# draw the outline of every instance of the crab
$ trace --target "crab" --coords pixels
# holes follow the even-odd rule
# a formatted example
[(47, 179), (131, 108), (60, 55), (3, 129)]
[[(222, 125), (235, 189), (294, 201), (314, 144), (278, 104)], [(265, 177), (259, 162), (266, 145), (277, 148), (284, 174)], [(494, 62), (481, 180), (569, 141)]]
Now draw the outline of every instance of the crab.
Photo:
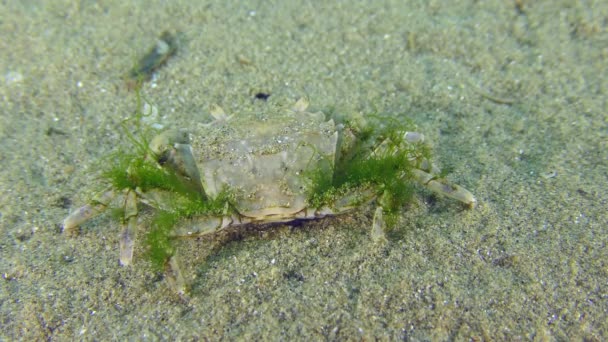
[[(120, 264), (127, 265), (132, 264), (139, 201), (166, 213), (172, 213), (183, 222), (173, 226), (166, 234), (167, 238), (212, 234), (226, 228), (249, 224), (264, 224), (323, 218), (330, 215), (339, 215), (373, 203), (377, 204), (371, 229), (373, 240), (382, 240), (385, 223), (383, 215), (391, 201), (390, 187), (400, 183), (414, 181), (436, 193), (460, 201), (472, 209), (477, 201), (469, 191), (442, 178), (439, 169), (430, 161), (423, 134), (392, 127), (392, 134), (376, 134), (372, 131), (357, 130), (354, 124), (337, 124), (320, 112), (307, 112), (308, 101), (300, 99), (292, 108), (275, 117), (260, 114), (247, 117), (228, 117), (220, 107), (212, 112), (222, 114), (217, 125), (199, 124), (187, 130), (169, 129), (151, 139), (137, 163), (128, 163), (124, 170), (119, 170), (127, 184), (115, 181), (113, 188), (67, 216), (63, 223), (64, 231), (71, 231), (105, 210), (119, 191), (124, 192), (123, 209), (124, 228), (120, 238)], [(366, 162), (379, 160), (398, 161), (391, 166), (394, 170), (361, 168)], [(147, 180), (141, 165), (146, 165), (162, 179), (155, 182)], [(391, 172), (390, 184), (373, 174)], [(354, 179), (350, 172), (363, 174)], [(339, 172), (342, 182), (334, 183)], [(391, 127), (390, 119), (384, 126)]]

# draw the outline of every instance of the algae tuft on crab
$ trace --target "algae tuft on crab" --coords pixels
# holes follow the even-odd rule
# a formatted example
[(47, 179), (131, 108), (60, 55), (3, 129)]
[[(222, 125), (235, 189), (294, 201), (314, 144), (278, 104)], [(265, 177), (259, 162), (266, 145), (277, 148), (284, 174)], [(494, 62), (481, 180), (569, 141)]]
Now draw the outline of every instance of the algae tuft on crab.
[(356, 189), (374, 188), (380, 205), (387, 215), (387, 220), (393, 223), (398, 211), (412, 199), (415, 176), (411, 170), (421, 167), (423, 162), (431, 159), (431, 152), (429, 147), (421, 141), (416, 143), (407, 143), (402, 140), (407, 136), (406, 132), (413, 130), (413, 125), (406, 120), (402, 122), (394, 118), (375, 115), (369, 115), (363, 128), (352, 122), (346, 123), (342, 129), (342, 140), (350, 140), (337, 153), (333, 170), (329, 173), (321, 170), (311, 173), (312, 186), (309, 200), (312, 207), (319, 207), (329, 205), (346, 193), (352, 192)]
[[(167, 198), (157, 209), (150, 221), (150, 228), (145, 237), (147, 249), (146, 253), (155, 268), (162, 268), (174, 252), (172, 228), (183, 219), (202, 216), (223, 215), (229, 210), (233, 197), (226, 188), (213, 198), (205, 197), (197, 187), (192, 187), (189, 181), (181, 177), (175, 170), (159, 167), (159, 160), (164, 156), (155, 154), (148, 146), (148, 138), (137, 142), (131, 138), (135, 152), (128, 152), (120, 151), (110, 155), (110, 159), (114, 161), (107, 169), (101, 172), (101, 178), (106, 180), (111, 186), (111, 192), (123, 191), (144, 193), (154, 191), (163, 191)], [(119, 207), (114, 210), (113, 216), (124, 223), (128, 217), (124, 208)]]

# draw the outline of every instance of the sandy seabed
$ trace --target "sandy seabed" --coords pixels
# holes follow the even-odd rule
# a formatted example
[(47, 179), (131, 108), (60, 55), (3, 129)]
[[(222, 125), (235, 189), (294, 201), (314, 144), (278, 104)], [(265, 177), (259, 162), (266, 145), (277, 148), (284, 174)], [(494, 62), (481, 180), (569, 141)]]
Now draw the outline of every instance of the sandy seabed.
[[(0, 275), (0, 340), (466, 340), (603, 340), (608, 338), (608, 185), (608, 2), (536, 1), (436, 1), (260, 2), (246, 5), (191, 1), (10, 1), (0, 4)], [(144, 247), (138, 244), (133, 267), (118, 267), (118, 224), (107, 214), (88, 222), (77, 236), (62, 235), (60, 223), (70, 210), (87, 202), (100, 187), (97, 170), (107, 154), (130, 146), (120, 125), (137, 110), (135, 93), (126, 89), (123, 76), (164, 30), (182, 33), (185, 40), (178, 53), (141, 89), (144, 100), (159, 113), (156, 119), (165, 126), (182, 127), (211, 120), (210, 112), (216, 103), (230, 115), (249, 115), (292, 105), (299, 97), (309, 97), (312, 109), (342, 115), (388, 113), (411, 118), (434, 146), (436, 163), (452, 170), (448, 178), (474, 192), (480, 204), (473, 211), (418, 188), (415, 202), (404, 210), (386, 245), (375, 245), (369, 237), (373, 207), (340, 217), (238, 234), (230, 239), (181, 240), (180, 253), (191, 288), (189, 302), (178, 298), (142, 256)], [(272, 94), (266, 101), (253, 99), (258, 92)]]

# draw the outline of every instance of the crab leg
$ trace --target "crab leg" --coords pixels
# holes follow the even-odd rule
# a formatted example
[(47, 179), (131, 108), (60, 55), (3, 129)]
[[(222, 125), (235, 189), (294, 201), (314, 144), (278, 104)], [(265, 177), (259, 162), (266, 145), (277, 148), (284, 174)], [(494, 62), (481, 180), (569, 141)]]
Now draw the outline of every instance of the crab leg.
[(93, 218), (98, 215), (105, 210), (115, 195), (114, 191), (110, 190), (107, 190), (100, 196), (96, 198), (90, 203), (79, 208), (71, 213), (64, 219), (63, 224), (63, 231), (71, 232), (80, 225), (85, 222)]
[(384, 209), (380, 206), (376, 208), (373, 219), (371, 236), (373, 241), (377, 243), (381, 243), (386, 242), (385, 229), (386, 231), (386, 224), (383, 218), (383, 213)]
[(477, 202), (475, 197), (469, 191), (462, 187), (455, 184), (450, 184), (447, 180), (439, 178), (422, 170), (414, 169), (413, 172), (415, 178), (418, 182), (434, 192), (459, 201), (465, 204), (471, 208), (474, 208)]
[[(471, 208), (474, 208), (476, 204), (476, 199), (468, 190), (455, 184), (451, 184), (446, 180), (435, 176), (441, 172), (433, 163), (426, 159), (423, 159), (419, 166), (422, 169), (414, 169), (413, 172), (415, 180), (429, 189), (434, 192), (459, 201), (465, 204)], [(405, 132), (403, 136), (405, 144), (416, 144), (424, 142), (424, 135), (417, 132)]]
[(184, 278), (179, 265), (179, 262), (176, 255), (172, 255), (167, 262), (165, 267), (166, 277), (169, 287), (183, 298), (186, 298), (187, 286), (185, 278)]
[(123, 266), (127, 266), (131, 264), (133, 254), (136, 230), (137, 226), (137, 216), (138, 212), (137, 207), (137, 198), (134, 191), (128, 191), (126, 195), (124, 206), (124, 223), (125, 225), (121, 233), (120, 240), (120, 264)]

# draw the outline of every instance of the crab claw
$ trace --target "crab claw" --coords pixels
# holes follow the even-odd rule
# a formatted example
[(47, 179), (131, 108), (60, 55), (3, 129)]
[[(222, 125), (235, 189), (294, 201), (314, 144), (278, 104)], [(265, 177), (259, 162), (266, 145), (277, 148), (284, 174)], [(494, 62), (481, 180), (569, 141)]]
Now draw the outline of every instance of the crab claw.
[(162, 166), (167, 167), (172, 170), (186, 183), (194, 188), (201, 195), (203, 199), (207, 199), (201, 180), (200, 174), (191, 147), (187, 131), (183, 130), (168, 130), (155, 137), (150, 144), (150, 148), (156, 156), (157, 162)]

